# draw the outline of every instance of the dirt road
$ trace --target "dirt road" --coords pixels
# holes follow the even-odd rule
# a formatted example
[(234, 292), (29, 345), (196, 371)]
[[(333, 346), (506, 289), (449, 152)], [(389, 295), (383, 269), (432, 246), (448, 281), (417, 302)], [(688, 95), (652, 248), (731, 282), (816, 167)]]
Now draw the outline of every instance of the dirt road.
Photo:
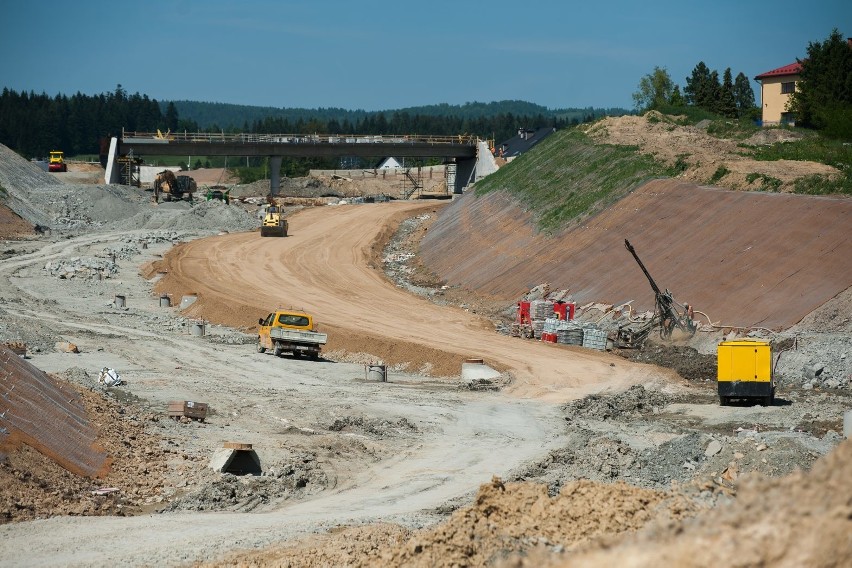
[(632, 365), (615, 356), (577, 348), (560, 348), (498, 335), (487, 320), (459, 309), (438, 306), (393, 287), (374, 266), (378, 261), (372, 247), (390, 217), (409, 216), (435, 208), (434, 204), (409, 203), (339, 206), (331, 215), (326, 207), (305, 210), (290, 219), (290, 236), (284, 239), (261, 238), (258, 233), (229, 234), (187, 243), (176, 250), (166, 264), (168, 272), (157, 288), (177, 293), (195, 292), (200, 298), (191, 313), (216, 322), (237, 326), (255, 325), (258, 317), (283, 304), (311, 311), (329, 333), (333, 347), (374, 354), (393, 364), (409, 361), (412, 372), (424, 369), (438, 376), (458, 375), (463, 358), (477, 357), (499, 370), (509, 370), (516, 380), (507, 391), (520, 398), (535, 398), (555, 402), (569, 400), (610, 388), (620, 388), (661, 377), (657, 368)]
[[(170, 316), (150, 294), (150, 284), (135, 274), (140, 258), (123, 261), (122, 278), (112, 281), (45, 278), (42, 266), (49, 260), (94, 254), (133, 235), (124, 232), (89, 235), (46, 245), (41, 250), (0, 261), (3, 298), (4, 317), (38, 322), (80, 346), (81, 354), (34, 352), (31, 361), (48, 372), (62, 372), (71, 367), (95, 373), (104, 365), (120, 369), (128, 385), (120, 390), (151, 412), (161, 412), (170, 399), (204, 400), (216, 411), (204, 425), (182, 427), (166, 421), (157, 422), (154, 429), (203, 463), (224, 440), (254, 441), (266, 471), (280, 470), (290, 456), (313, 451), (326, 481), (316, 486), (313, 477), (301, 501), (290, 490), (281, 492), (258, 513), (182, 513), (116, 518), (65, 517), (0, 526), (0, 554), (10, 565), (146, 565), (212, 558), (239, 547), (258, 547), (305, 532), (344, 523), (384, 518), (418, 526), (430, 518), (429, 510), (473, 490), (479, 484), (559, 444), (561, 419), (556, 405), (516, 400), (498, 393), (461, 392), (453, 384), (394, 372), (389, 383), (365, 383), (362, 366), (327, 361), (311, 362), (258, 354), (250, 343), (227, 344), (212, 327), (207, 337), (193, 337), (171, 322)], [(179, 495), (206, 483), (201, 472), (178, 465), (179, 474), (166, 484), (163, 491)], [(109, 308), (109, 298), (119, 291), (127, 296), (131, 309)], [(334, 422), (375, 425), (374, 433), (333, 426)], [(168, 249), (166, 241), (145, 251), (148, 260)], [(233, 297), (240, 288), (227, 289), (227, 280), (217, 280), (224, 297)], [(263, 239), (274, 249), (289, 240)], [(39, 298), (52, 298), (47, 311)]]

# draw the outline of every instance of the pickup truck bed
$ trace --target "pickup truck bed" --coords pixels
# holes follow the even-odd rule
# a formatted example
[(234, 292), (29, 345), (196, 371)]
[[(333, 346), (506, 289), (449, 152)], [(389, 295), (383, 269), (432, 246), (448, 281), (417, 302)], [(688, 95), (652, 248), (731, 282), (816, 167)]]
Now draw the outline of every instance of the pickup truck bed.
[(305, 355), (314, 359), (318, 359), (322, 347), (327, 341), (327, 334), (309, 331), (296, 330), (277, 327), (270, 328), (269, 336), (273, 346), (273, 351), (274, 355), (279, 356), (285, 352), (291, 352), (296, 358)]

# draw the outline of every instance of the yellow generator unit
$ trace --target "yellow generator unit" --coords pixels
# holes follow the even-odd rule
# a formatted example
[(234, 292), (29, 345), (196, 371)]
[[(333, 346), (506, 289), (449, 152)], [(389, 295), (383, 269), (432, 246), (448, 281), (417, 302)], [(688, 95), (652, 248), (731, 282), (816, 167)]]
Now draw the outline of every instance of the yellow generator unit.
[(717, 367), (718, 391), (721, 405), (726, 405), (734, 398), (758, 398), (764, 406), (771, 406), (774, 400), (775, 384), (772, 369), (772, 350), (769, 342), (756, 340), (722, 341), (717, 348)]

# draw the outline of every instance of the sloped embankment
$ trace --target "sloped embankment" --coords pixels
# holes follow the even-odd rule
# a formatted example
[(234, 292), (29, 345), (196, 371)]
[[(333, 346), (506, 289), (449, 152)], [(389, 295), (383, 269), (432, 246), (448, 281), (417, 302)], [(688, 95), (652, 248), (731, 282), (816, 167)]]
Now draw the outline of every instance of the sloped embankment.
[(579, 303), (595, 301), (614, 303), (634, 300), (634, 309), (653, 309), (653, 294), (646, 279), (622, 242), (628, 238), (658, 284), (672, 290), (677, 300), (689, 302), (725, 325), (741, 327), (788, 327), (850, 286), (852, 270), (852, 240), (848, 239), (852, 218), (852, 200), (782, 194), (734, 192), (669, 180), (650, 181), (587, 222), (551, 237), (536, 232), (533, 217), (505, 192), (494, 192), (478, 197), (470, 193), (445, 208), (420, 245), (425, 265), (448, 282), (511, 301), (533, 286), (547, 282), (555, 288), (568, 288)]

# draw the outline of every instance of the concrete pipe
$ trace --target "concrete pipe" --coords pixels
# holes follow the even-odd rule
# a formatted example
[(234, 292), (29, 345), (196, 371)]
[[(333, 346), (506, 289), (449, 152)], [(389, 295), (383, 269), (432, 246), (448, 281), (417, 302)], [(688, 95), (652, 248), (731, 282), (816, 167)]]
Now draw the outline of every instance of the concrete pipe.
[(379, 365), (371, 364), (367, 366), (367, 379), (370, 380), (380, 382), (387, 382), (387, 370), (386, 365)]

